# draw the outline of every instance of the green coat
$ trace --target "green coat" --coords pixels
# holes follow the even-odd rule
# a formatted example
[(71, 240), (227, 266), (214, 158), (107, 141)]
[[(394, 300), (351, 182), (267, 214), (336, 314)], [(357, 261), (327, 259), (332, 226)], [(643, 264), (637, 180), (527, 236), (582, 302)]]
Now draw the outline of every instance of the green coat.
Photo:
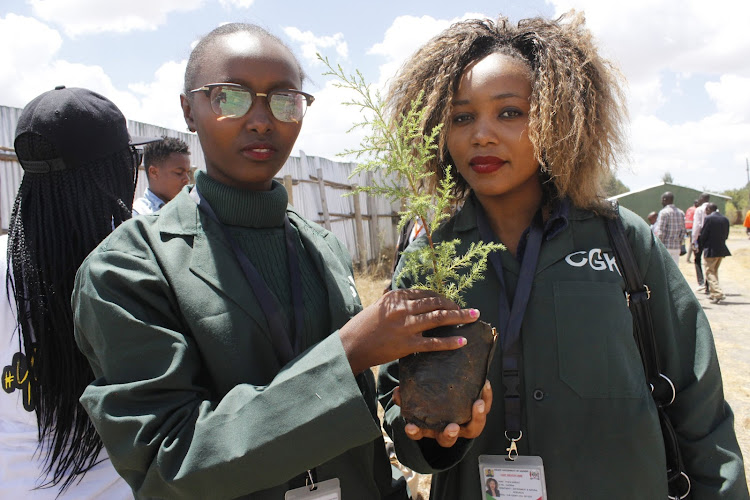
[[(185, 189), (156, 215), (134, 218), (117, 229), (84, 262), (77, 275), (73, 301), (76, 340), (93, 367), (96, 378), (80, 398), (102, 438), (115, 467), (133, 489), (137, 498), (228, 499), (245, 495), (253, 499), (282, 499), (289, 479), (315, 466), (320, 480), (338, 477), (346, 499), (406, 498), (404, 480), (391, 489), (391, 472), (376, 412), (374, 380), (369, 370), (355, 379), (336, 331), (324, 338), (305, 338), (305, 351), (285, 367), (279, 368), (264, 315), (219, 226), (200, 212)], [(332, 234), (305, 220), (289, 207), (288, 214), (325, 283), (329, 299), (332, 330), (336, 330), (361, 309), (347, 251)]]
[[(632, 335), (632, 318), (623, 295), (624, 282), (615, 266), (603, 219), (587, 211), (571, 209), (567, 227), (543, 242), (528, 306), (522, 325), (523, 366), (522, 387), (522, 439), (519, 443), (519, 454), (542, 456), (550, 500), (607, 499), (667, 499), (663, 444), (656, 409), (647, 387), (639, 354)], [(645, 281), (652, 291), (650, 303), (663, 370), (674, 382), (678, 390), (675, 402), (668, 410), (676, 429), (691, 479), (693, 499), (748, 499), (742, 458), (733, 427), (733, 415), (723, 396), (722, 383), (711, 331), (702, 308), (663, 245), (655, 241), (649, 227), (630, 211), (621, 208), (627, 234)], [(381, 366), (379, 382), (381, 401), (386, 409), (385, 427), (394, 440), (399, 461), (420, 472), (434, 473), (432, 499), (481, 499), (478, 456), (484, 454), (506, 454), (501, 356), (498, 346), (488, 377), (493, 387), (494, 401), (483, 433), (473, 441), (461, 440), (451, 450), (438, 447), (434, 440), (411, 441), (404, 433), (404, 423), (389, 394), (398, 383), (398, 364)], [(497, 325), (499, 281), (489, 266), (485, 278), (464, 295), (468, 306), (479, 309), (483, 320)], [(462, 209), (436, 236), (438, 241), (460, 238), (463, 249), (480, 238), (476, 223), (476, 201), (471, 197)], [(506, 284), (515, 291), (520, 269), (518, 261), (507, 251), (501, 254)]]

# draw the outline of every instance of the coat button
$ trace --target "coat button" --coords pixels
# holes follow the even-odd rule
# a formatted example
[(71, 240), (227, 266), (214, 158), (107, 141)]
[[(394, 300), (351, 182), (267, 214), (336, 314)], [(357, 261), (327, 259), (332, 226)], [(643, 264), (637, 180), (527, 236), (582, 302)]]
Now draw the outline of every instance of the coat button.
[(535, 389), (533, 393), (533, 398), (538, 401), (539, 401), (543, 400), (545, 395), (543, 391), (540, 389)]

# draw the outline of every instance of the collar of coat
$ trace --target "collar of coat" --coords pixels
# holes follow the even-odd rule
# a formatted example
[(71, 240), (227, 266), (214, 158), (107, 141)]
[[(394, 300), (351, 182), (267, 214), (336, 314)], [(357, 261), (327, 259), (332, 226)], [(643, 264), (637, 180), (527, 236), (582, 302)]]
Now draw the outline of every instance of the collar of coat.
[[(574, 209), (568, 198), (564, 198), (553, 201), (551, 209), (551, 215), (545, 223), (544, 233), (546, 241), (554, 238), (568, 226), (570, 217), (577, 218), (588, 217), (585, 213)], [(467, 199), (462, 208), (456, 215), (455, 230), (458, 232), (471, 230), (477, 228), (476, 218), (479, 207), (479, 202), (473, 193)]]
[[(553, 204), (551, 214), (545, 224), (544, 237), (546, 243), (542, 248), (537, 267), (537, 273), (552, 265), (559, 260), (561, 256), (579, 249), (571, 229), (571, 222), (587, 220), (596, 216), (592, 211), (575, 208), (568, 198), (564, 198)], [(453, 231), (467, 241), (480, 241), (476, 218), (479, 202), (472, 193), (467, 199), (463, 206), (455, 216)], [(503, 266), (515, 273), (520, 273), (520, 265), (525, 247), (527, 229), (522, 237), (516, 257), (512, 256), (509, 252), (501, 252)], [(603, 224), (602, 233), (604, 234)]]
[[(229, 295), (244, 309), (262, 323), (266, 322), (253, 307), (249, 307), (243, 297), (244, 293), (251, 290), (233, 255), (230, 245), (217, 223), (202, 213), (189, 195), (192, 185), (184, 189), (158, 213), (157, 227), (163, 238), (171, 236), (193, 236), (193, 248), (191, 260), (188, 264), (193, 273)], [(289, 205), (287, 211), (291, 224), (297, 229), (304, 246), (324, 281), (329, 297), (332, 331), (339, 328), (362, 308), (354, 283), (350, 255), (332, 233), (305, 219)], [(216, 258), (217, 252), (221, 252), (221, 258)], [(242, 294), (233, 293), (241, 289)]]

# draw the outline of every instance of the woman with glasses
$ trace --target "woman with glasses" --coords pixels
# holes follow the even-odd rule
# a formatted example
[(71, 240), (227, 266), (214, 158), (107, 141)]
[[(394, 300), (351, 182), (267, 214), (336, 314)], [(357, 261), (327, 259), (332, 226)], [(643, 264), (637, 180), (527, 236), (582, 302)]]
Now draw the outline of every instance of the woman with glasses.
[(298, 61), (278, 39), (256, 26), (230, 23), (213, 31), (199, 42), (188, 60), (182, 106), (188, 128), (197, 132), (206, 160), (206, 173), (199, 172), (194, 187), (181, 193), (156, 215), (137, 218), (119, 230), (88, 258), (77, 276), (75, 304), (77, 339), (98, 377), (81, 398), (112, 457), (114, 465), (141, 498), (281, 499), (289, 490), (324, 493), (338, 491), (347, 499), (407, 498), (403, 479), (393, 478), (377, 418), (374, 381), (369, 367), (417, 351), (461, 348), (464, 338), (423, 339), (421, 331), (439, 325), (474, 321), (479, 314), (424, 292), (404, 291), (390, 293), (363, 311), (353, 283), (350, 257), (341, 243), (330, 233), (303, 218), (288, 206), (287, 192), (274, 178), (289, 156), (313, 97), (301, 90), (304, 77)]

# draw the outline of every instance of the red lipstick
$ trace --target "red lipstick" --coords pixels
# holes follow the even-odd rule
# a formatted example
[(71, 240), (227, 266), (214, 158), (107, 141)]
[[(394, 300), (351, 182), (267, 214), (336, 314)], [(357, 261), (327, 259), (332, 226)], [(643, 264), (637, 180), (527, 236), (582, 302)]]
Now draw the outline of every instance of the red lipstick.
[(470, 159), (469, 166), (476, 172), (482, 174), (494, 172), (500, 169), (506, 162), (506, 161), (500, 158), (492, 156), (477, 156)]

